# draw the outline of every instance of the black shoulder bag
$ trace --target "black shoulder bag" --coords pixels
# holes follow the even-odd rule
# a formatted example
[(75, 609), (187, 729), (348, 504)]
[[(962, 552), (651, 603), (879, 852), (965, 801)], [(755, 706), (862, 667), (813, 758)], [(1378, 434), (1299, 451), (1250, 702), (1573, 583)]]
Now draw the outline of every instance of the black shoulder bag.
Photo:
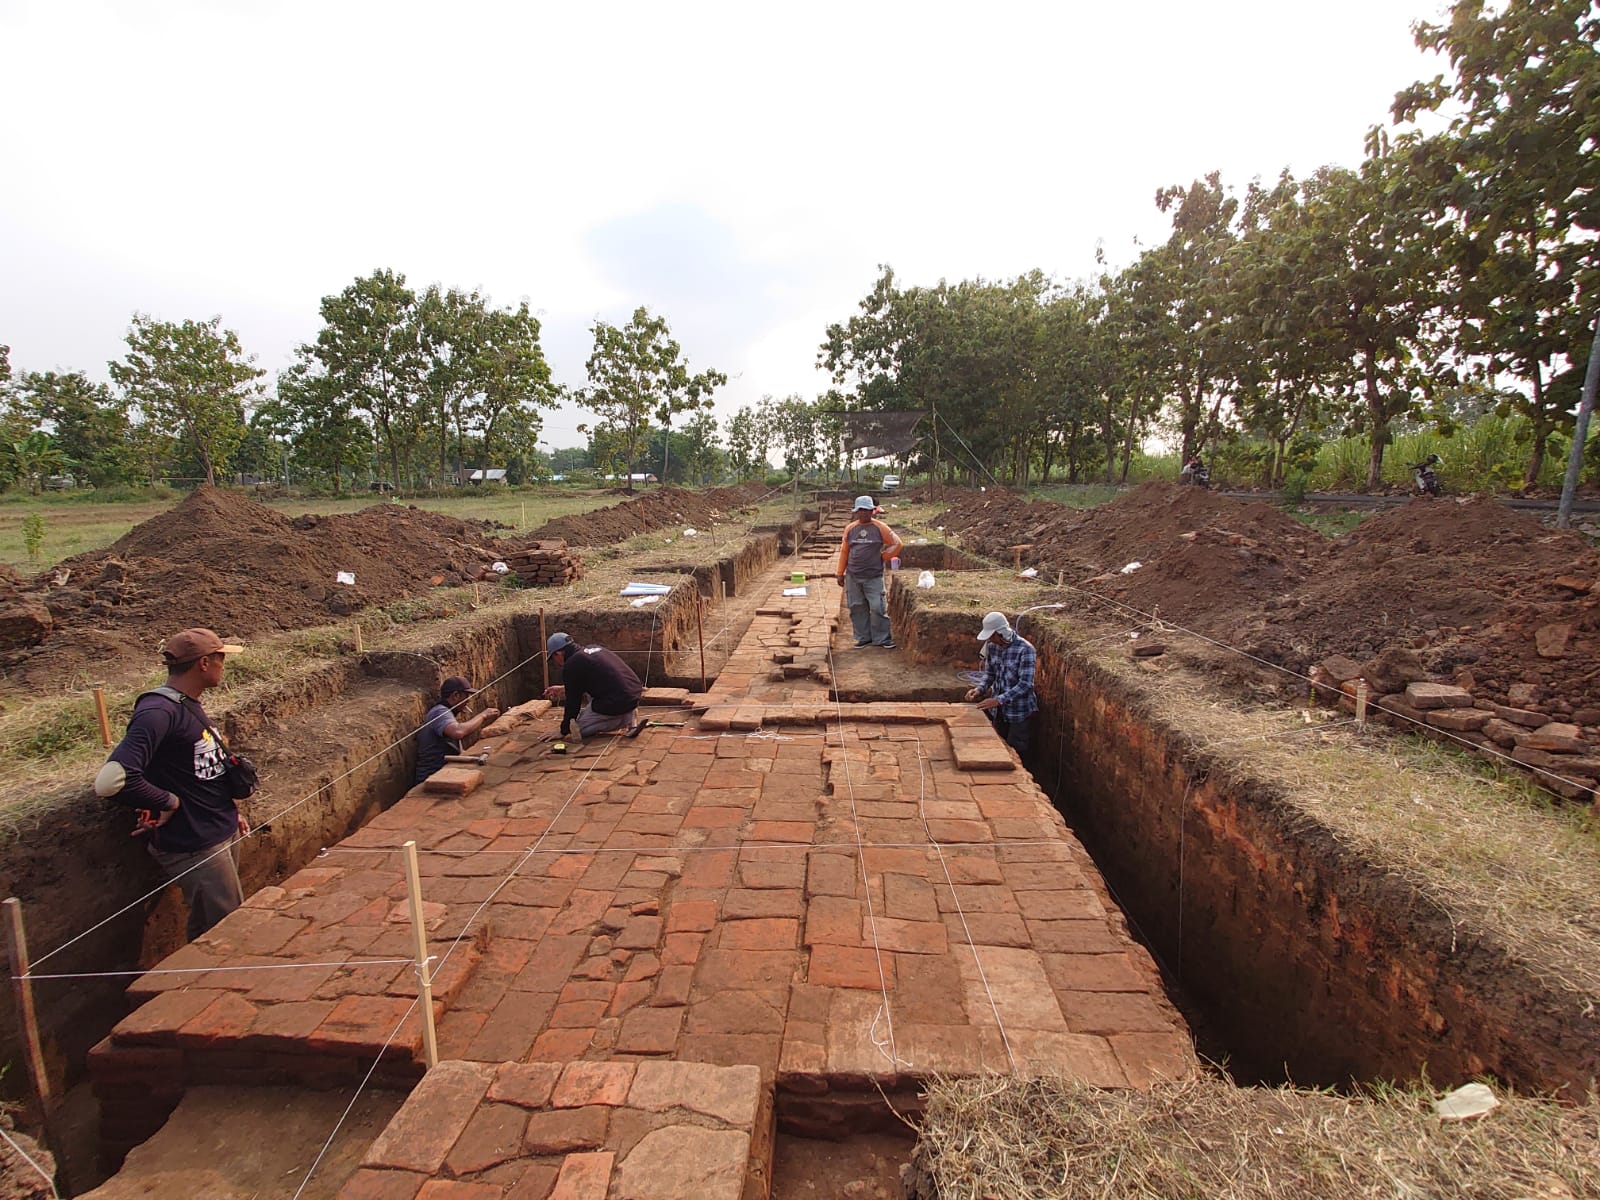
[[(199, 706), (195, 705), (195, 713), (223, 751), (227, 767), (223, 777), (225, 786), (231, 798), (237, 800), (246, 799), (255, 793), (259, 786), (259, 771), (247, 757), (229, 750), (220, 733)], [(182, 707), (190, 704), (190, 698), (180, 691), (165, 685), (161, 685), (139, 695), (155, 694), (176, 702)]]

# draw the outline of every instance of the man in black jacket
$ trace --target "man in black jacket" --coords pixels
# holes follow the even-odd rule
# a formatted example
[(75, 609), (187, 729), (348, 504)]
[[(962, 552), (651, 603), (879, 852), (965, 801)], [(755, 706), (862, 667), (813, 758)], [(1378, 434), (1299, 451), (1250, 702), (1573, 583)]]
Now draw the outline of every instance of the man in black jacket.
[(178, 883), (190, 908), (186, 932), (193, 941), (243, 903), (237, 867), (237, 839), (250, 831), (226, 783), (227, 753), (199, 702), (203, 691), (221, 684), (226, 654), (239, 653), (243, 647), (226, 643), (209, 629), (191, 627), (167, 639), (161, 652), (168, 671), (166, 687), (139, 695), (125, 735), (95, 778), (95, 792), (141, 813), (135, 834), (149, 836), (148, 849), (169, 879)]
[(580, 646), (565, 632), (556, 632), (547, 641), (547, 653), (551, 660), (561, 662), (563, 683), (546, 694), (552, 701), (564, 704), (560, 736), (568, 736), (575, 720), (580, 737), (586, 738), (597, 733), (629, 729), (634, 726), (643, 687), (635, 672), (615, 653), (601, 646)]

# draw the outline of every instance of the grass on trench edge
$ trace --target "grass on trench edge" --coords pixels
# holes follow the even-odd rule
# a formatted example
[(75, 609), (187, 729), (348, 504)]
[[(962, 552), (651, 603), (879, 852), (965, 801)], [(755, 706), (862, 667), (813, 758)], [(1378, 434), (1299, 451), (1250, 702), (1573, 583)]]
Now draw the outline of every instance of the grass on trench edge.
[[(522, 610), (590, 603), (612, 596), (620, 608), (629, 602), (615, 595), (619, 584), (635, 573), (639, 558), (676, 560), (693, 567), (713, 563), (746, 542), (751, 525), (769, 523), (790, 510), (787, 504), (767, 504), (746, 519), (722, 524), (685, 539), (680, 532), (646, 533), (610, 546), (575, 549), (585, 560), (586, 576), (564, 588), (524, 589), (492, 581), (436, 590), (367, 609), (339, 622), (250, 639), (249, 651), (229, 659), (223, 686), (210, 694), (207, 706), (221, 712), (263, 690), (318, 669), (348, 652), (358, 624), (366, 650), (404, 649), (438, 640), (438, 626), (486, 609)], [(40, 811), (87, 785), (105, 756), (91, 690), (52, 695), (22, 694), (0, 700), (0, 830), (26, 825)], [(165, 682), (165, 673), (155, 666), (135, 688), (108, 693), (106, 699), (113, 741), (121, 737), (138, 693)]]
[(929, 1081), (927, 1109), (913, 1161), (920, 1200), (1026, 1200), (1046, 1196), (1062, 1200), (1191, 1200), (1344, 1200), (1553, 1200), (1600, 1195), (1600, 1105), (1592, 1098), (1581, 1108), (1499, 1092), (1499, 1106), (1480, 1118), (1445, 1123), (1431, 1109), (1435, 1093), (1425, 1086), (1368, 1088), (1354, 1097), (1292, 1087), (1243, 1089), (1213, 1074), (1137, 1090), (1104, 1090), (1069, 1081), (995, 1076)]

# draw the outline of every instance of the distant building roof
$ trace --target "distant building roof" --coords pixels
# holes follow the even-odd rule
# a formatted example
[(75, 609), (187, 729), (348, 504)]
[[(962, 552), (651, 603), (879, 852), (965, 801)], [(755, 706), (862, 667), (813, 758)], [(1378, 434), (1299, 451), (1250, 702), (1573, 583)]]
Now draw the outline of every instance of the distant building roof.
[(508, 470), (499, 468), (473, 470), (468, 476), (469, 481), (473, 482), (494, 481), (504, 480)]

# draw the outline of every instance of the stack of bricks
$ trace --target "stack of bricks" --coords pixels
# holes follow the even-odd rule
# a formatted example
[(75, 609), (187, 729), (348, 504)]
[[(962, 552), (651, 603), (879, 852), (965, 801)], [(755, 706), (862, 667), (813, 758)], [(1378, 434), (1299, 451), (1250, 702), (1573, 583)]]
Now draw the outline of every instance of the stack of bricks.
[(507, 557), (506, 562), (521, 580), (525, 587), (546, 587), (561, 586), (583, 576), (582, 559), (570, 552), (565, 539), (549, 539), (532, 543)]

